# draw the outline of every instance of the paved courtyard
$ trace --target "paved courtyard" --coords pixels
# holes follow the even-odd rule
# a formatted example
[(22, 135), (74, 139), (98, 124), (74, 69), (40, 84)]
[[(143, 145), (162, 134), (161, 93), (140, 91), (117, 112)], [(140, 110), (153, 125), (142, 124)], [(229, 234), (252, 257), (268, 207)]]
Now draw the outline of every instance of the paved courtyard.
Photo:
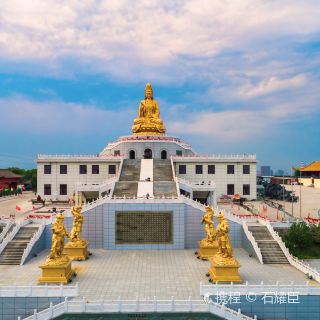
[[(178, 299), (198, 298), (200, 280), (207, 284), (208, 280), (205, 275), (209, 266), (209, 262), (196, 259), (193, 250), (146, 250), (114, 251), (98, 249), (92, 251), (93, 253), (89, 260), (82, 262), (74, 262), (73, 265), (78, 275), (74, 280), (79, 282), (80, 294), (89, 300), (104, 299), (117, 299), (119, 295), (124, 299), (134, 299), (138, 297), (142, 299), (151, 299), (155, 296), (161, 299), (167, 299), (174, 295)], [(240, 273), (243, 280), (252, 283), (268, 282), (283, 281), (307, 281), (305, 275), (289, 265), (262, 265), (254, 258), (250, 258), (244, 249), (235, 249), (235, 254), (241, 265)], [(41, 272), (38, 267), (49, 252), (45, 251), (23, 266), (0, 266), (0, 285), (15, 285), (36, 284)]]

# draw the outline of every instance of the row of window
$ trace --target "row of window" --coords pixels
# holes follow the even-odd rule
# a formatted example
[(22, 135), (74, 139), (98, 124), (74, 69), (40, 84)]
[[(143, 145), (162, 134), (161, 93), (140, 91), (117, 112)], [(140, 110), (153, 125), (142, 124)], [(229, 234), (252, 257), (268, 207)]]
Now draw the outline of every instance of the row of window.
[[(87, 174), (87, 165), (79, 165), (79, 174)], [(92, 165), (91, 168), (91, 173), (94, 174), (99, 174), (99, 169), (100, 169), (99, 165)], [(44, 165), (44, 174), (51, 174), (52, 170), (52, 166), (50, 165)], [(116, 174), (116, 165), (109, 165), (108, 168), (108, 173), (111, 174)], [(68, 170), (67, 165), (60, 165), (60, 174), (67, 174)]]
[[(195, 174), (203, 174), (203, 165), (195, 165)], [(234, 174), (235, 172), (235, 166), (233, 165), (227, 165), (227, 174)], [(208, 165), (207, 168), (207, 173), (210, 174), (215, 174), (215, 165)], [(242, 170), (243, 174), (250, 174), (250, 165), (243, 165)], [(179, 165), (179, 174), (186, 174), (186, 165)]]
[[(234, 184), (227, 184), (227, 195), (234, 195), (235, 193), (235, 188)], [(51, 195), (51, 184), (44, 184), (44, 195)], [(60, 195), (67, 195), (67, 184), (60, 184)], [(243, 184), (243, 195), (250, 195), (250, 184)]]
[[(235, 188), (234, 184), (227, 184), (227, 195), (230, 195), (231, 196), (235, 194)], [(250, 184), (243, 184), (243, 189), (242, 194), (245, 195), (250, 195)]]

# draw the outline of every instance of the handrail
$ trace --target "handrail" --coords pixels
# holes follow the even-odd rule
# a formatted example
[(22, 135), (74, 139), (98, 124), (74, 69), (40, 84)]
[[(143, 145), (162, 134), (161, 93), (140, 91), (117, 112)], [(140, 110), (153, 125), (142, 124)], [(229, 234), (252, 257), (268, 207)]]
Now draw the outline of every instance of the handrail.
[(27, 219), (21, 222), (16, 224), (12, 231), (5, 236), (7, 237), (5, 237), (0, 245), (0, 255), (2, 252), (8, 244), (15, 236), (18, 232), (20, 228), (30, 223), (30, 221), (31, 220)]
[(291, 254), (280, 236), (279, 235), (273, 228), (269, 221), (263, 221), (265, 220), (259, 222), (264, 225), (268, 228), (268, 229), (274, 240), (276, 240), (286, 257), (290, 264), (297, 269), (301, 271), (305, 274), (312, 277), (314, 279), (319, 283), (320, 283), (320, 274), (317, 270), (312, 268), (307, 264), (303, 262), (296, 257)]
[(256, 316), (253, 318), (242, 314), (240, 309), (236, 311), (223, 305), (213, 302), (207, 303), (202, 300), (192, 300), (190, 296), (188, 300), (175, 300), (173, 296), (171, 300), (159, 300), (155, 297), (150, 300), (122, 300), (119, 296), (118, 300), (87, 301), (83, 298), (82, 300), (70, 300), (66, 297), (64, 301), (56, 305), (50, 304), (50, 307), (37, 313), (36, 309), (34, 314), (24, 319), (25, 320), (32, 320), (36, 319), (47, 320), (55, 318), (64, 314), (73, 313), (138, 313), (155, 313), (159, 312), (174, 313), (188, 312), (205, 313), (210, 313), (228, 320), (248, 320), (257, 319)]
[(254, 237), (253, 238), (253, 234), (249, 231), (247, 223), (244, 221), (243, 220), (242, 225), (243, 229), (245, 234), (252, 245), (255, 252), (257, 256), (260, 263), (264, 265), (263, 260), (260, 248), (259, 248), (257, 243)]
[(4, 238), (7, 234), (10, 228), (12, 227), (13, 223), (11, 221), (7, 221), (6, 224), (6, 225), (2, 231), (0, 235), (0, 243), (2, 242)]
[(277, 281), (272, 283), (261, 281), (260, 283), (252, 284), (247, 281), (242, 284), (229, 283), (231, 284), (222, 283), (206, 284), (200, 283), (200, 296), (211, 295), (216, 295), (223, 292), (235, 292), (241, 295), (246, 295), (253, 292), (257, 295), (262, 294), (262, 296), (266, 292), (281, 292), (285, 293), (289, 292), (296, 293), (300, 295), (320, 295), (320, 288), (309, 284), (309, 281), (303, 282), (290, 281), (290, 282), (281, 281)]
[(20, 265), (23, 265), (25, 261), (29, 255), (35, 243), (38, 241), (42, 234), (45, 229), (45, 222), (42, 222), (38, 230), (33, 236), (30, 240), (27, 246), (24, 250), (21, 259)]
[(175, 169), (173, 161), (173, 157), (171, 155), (170, 157), (170, 161), (172, 170), (173, 178), (173, 179), (175, 183), (177, 194), (179, 197), (180, 195), (180, 190), (179, 186), (175, 172)]
[(79, 287), (77, 282), (75, 285), (62, 285), (64, 284), (56, 285), (47, 284), (43, 285), (22, 285), (4, 286), (0, 286), (0, 297), (67, 297), (65, 296), (71, 297), (75, 297), (79, 295)]
[(214, 187), (216, 187), (214, 182), (212, 181), (199, 181), (193, 182), (195, 181), (190, 181), (180, 177), (176, 177), (178, 183), (184, 184), (192, 188), (203, 188), (201, 187), (208, 189), (208, 187), (216, 188)]

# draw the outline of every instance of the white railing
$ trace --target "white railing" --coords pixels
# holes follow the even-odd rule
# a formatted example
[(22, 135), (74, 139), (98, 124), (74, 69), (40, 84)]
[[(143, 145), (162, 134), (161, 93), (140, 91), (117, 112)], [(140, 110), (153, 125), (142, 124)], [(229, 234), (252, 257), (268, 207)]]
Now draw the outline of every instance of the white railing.
[(260, 223), (266, 226), (272, 236), (277, 242), (288, 260), (290, 264), (310, 277), (311, 277), (319, 283), (320, 283), (320, 272), (313, 268), (312, 267), (291, 254), (280, 236), (279, 235), (273, 228), (269, 221), (262, 220)]
[(216, 187), (214, 182), (210, 181), (199, 181), (195, 182), (193, 181), (189, 181), (185, 179), (178, 177), (176, 177), (178, 183), (183, 184), (193, 189), (200, 190), (198, 189), (209, 190), (215, 190)]
[(81, 158), (82, 160), (87, 159), (94, 159), (99, 160), (97, 159), (105, 160), (109, 159), (113, 160), (114, 159), (118, 159), (116, 160), (123, 158), (123, 155), (104, 155), (94, 154), (80, 155), (60, 154), (53, 155), (39, 154), (38, 156), (38, 160), (57, 159), (68, 159)]
[(13, 223), (11, 221), (7, 221), (5, 226), (2, 231), (0, 235), (0, 242), (2, 241), (7, 234), (10, 228), (12, 227)]
[(27, 219), (19, 223), (17, 223), (10, 233), (7, 234), (0, 245), (0, 255), (2, 252), (8, 244), (15, 236), (18, 232), (20, 228), (30, 223), (30, 221), (31, 220)]
[(267, 292), (272, 293), (289, 293), (287, 292), (294, 293), (298, 295), (320, 295), (320, 288), (309, 284), (309, 282), (297, 282), (293, 281), (289, 282), (284, 282), (278, 281), (273, 283), (267, 282), (269, 283), (262, 282), (255, 284), (250, 284), (246, 282), (243, 284), (233, 284), (235, 283), (226, 284), (218, 283), (207, 285), (200, 283), (200, 296), (211, 295), (216, 295), (223, 292), (226, 294), (229, 293), (244, 295), (252, 294), (259, 295), (263, 295)]
[(263, 260), (260, 248), (259, 248), (257, 243), (254, 237), (253, 238), (253, 234), (249, 231), (247, 223), (244, 221), (243, 220), (242, 225), (243, 229), (245, 234), (250, 242), (257, 256), (260, 263), (264, 265)]
[(20, 286), (22, 285), (16, 286), (0, 286), (0, 297), (75, 297), (79, 295), (79, 287), (77, 282), (76, 285), (61, 285), (63, 284), (57, 285), (38, 285), (34, 286), (30, 285)]
[(22, 254), (20, 265), (23, 265), (25, 261), (29, 255), (35, 243), (38, 241), (42, 234), (45, 229), (45, 225), (46, 225), (44, 221), (43, 220), (39, 227), (37, 232), (35, 232), (33, 236), (30, 240), (27, 246), (24, 250), (23, 255)]
[(185, 312), (210, 313), (228, 320), (244, 320), (257, 319), (243, 315), (240, 309), (236, 311), (223, 305), (214, 302), (206, 303), (202, 300), (191, 300), (191, 297), (187, 300), (176, 300), (173, 298), (170, 300), (157, 300), (155, 296), (153, 300), (121, 300), (121, 298), (115, 301), (111, 300), (94, 301), (78, 300), (73, 300), (69, 301), (66, 297), (64, 302), (54, 305), (51, 303), (49, 308), (37, 313), (36, 309), (33, 315), (26, 318), (23, 320), (49, 320), (64, 314), (71, 313), (127, 313), (180, 313)]
[(173, 178), (173, 179), (175, 183), (177, 195), (180, 196), (180, 190), (179, 186), (175, 172), (175, 168), (173, 160), (173, 158), (174, 157), (170, 156), (170, 161), (172, 170)]
[(209, 155), (197, 154), (193, 154), (193, 155), (173, 156), (174, 160), (177, 160), (190, 159), (194, 158), (198, 160), (202, 158), (203, 159), (222, 160), (256, 160), (256, 155), (254, 154), (238, 154), (234, 155), (230, 154), (217, 154)]

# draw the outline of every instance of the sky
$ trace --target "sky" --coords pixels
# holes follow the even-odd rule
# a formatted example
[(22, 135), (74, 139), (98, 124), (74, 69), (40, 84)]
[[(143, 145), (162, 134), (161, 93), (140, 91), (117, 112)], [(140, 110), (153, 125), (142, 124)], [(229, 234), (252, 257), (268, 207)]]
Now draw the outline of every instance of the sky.
[(192, 145), (196, 152), (208, 154), (256, 154), (260, 165), (270, 165), (275, 169), (289, 170), (294, 166), (320, 159), (320, 0), (221, 0), (203, 1), (197, 0), (175, 1), (86, 0), (82, 1), (38, 0), (1, 0), (0, 21), (0, 168), (11, 166), (34, 168), (38, 154), (97, 154), (111, 141), (122, 135), (131, 134), (131, 126), (144, 92), (145, 83), (151, 82), (169, 135), (179, 137)]

